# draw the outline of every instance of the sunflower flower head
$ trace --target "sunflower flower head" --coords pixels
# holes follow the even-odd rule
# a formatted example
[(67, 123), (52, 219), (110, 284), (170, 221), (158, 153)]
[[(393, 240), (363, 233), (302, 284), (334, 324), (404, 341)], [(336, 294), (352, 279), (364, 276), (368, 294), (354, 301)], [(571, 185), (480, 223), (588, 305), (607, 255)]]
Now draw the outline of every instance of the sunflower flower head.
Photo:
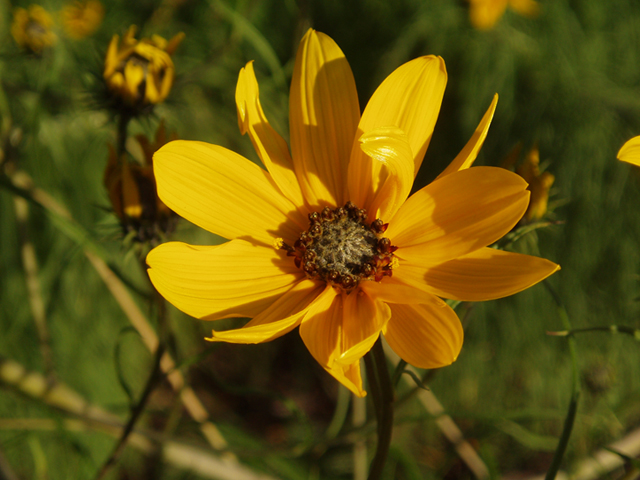
[(540, 5), (534, 0), (469, 0), (469, 15), (470, 21), (473, 27), (479, 30), (491, 30), (501, 18), (509, 7), (520, 15), (532, 18), (537, 16), (540, 11)]
[(102, 22), (104, 15), (104, 8), (102, 4), (99, 0), (87, 0), (85, 1), (75, 1), (64, 6), (61, 11), (61, 23), (67, 35), (72, 39), (79, 40), (92, 35), (98, 29)]
[(52, 29), (54, 22), (52, 16), (42, 7), (38, 5), (31, 5), (28, 9), (20, 8), (15, 8), (13, 12), (13, 21), (11, 27), (11, 33), (15, 41), (20, 47), (33, 53), (39, 56), (46, 48), (55, 44), (57, 38)]
[(114, 104), (119, 111), (126, 111), (132, 114), (137, 114), (147, 110), (154, 105), (163, 102), (170, 92), (174, 79), (174, 66), (171, 56), (184, 38), (184, 34), (180, 33), (176, 35), (168, 42), (162, 37), (155, 35), (150, 38), (144, 38), (139, 41), (135, 39), (136, 26), (131, 26), (120, 42), (118, 35), (114, 35), (109, 45), (106, 56), (103, 76), (108, 90)]
[[(528, 223), (539, 220), (544, 217), (548, 209), (549, 192), (555, 180), (554, 175), (547, 171), (541, 171), (540, 167), (539, 150), (537, 146), (533, 146), (528, 152), (524, 158), (517, 166), (514, 171), (523, 178), (528, 184), (527, 188), (531, 193), (531, 198), (529, 204), (522, 221)], [(512, 169), (516, 164), (521, 153), (522, 145), (518, 144), (510, 153), (502, 164), (502, 168)]]
[(109, 144), (109, 158), (104, 177), (104, 184), (107, 190), (113, 210), (120, 222), (126, 240), (131, 240), (137, 243), (145, 243), (156, 244), (174, 230), (177, 218), (175, 214), (158, 198), (153, 170), (152, 156), (154, 152), (167, 141), (164, 122), (161, 122), (154, 140), (150, 142), (145, 135), (138, 135), (136, 139), (142, 153), (142, 162), (131, 161), (126, 154), (119, 159), (114, 148)]
[(487, 248), (512, 229), (526, 211), (530, 194), (523, 178), (502, 168), (471, 167), (485, 138), (497, 101), (497, 95), (467, 145), (433, 183), (408, 196), (432, 134), (448, 78), (443, 59), (431, 55), (417, 58), (399, 67), (378, 87), (361, 115), (353, 74), (343, 53), (331, 38), (311, 29), (302, 39), (295, 62), (290, 93), (290, 147), (270, 125), (260, 103), (258, 85), (251, 61), (241, 70), (235, 94), (240, 130), (248, 135), (266, 169), (221, 146), (191, 141), (174, 141), (161, 148), (153, 158), (159, 196), (172, 209), (195, 224), (230, 240), (218, 246), (196, 246), (172, 241), (155, 247), (147, 257), (150, 278), (158, 291), (175, 306), (202, 321), (241, 316), (252, 319), (240, 329), (213, 332), (209, 340), (236, 343), (267, 342), (298, 328), (306, 347), (322, 367), (358, 396), (364, 396), (359, 362), (382, 334), (391, 347), (407, 362), (421, 368), (437, 368), (454, 362), (460, 351), (464, 334), (459, 319), (443, 298), (471, 301), (486, 300), (507, 296), (527, 288), (556, 271), (560, 267), (544, 259)]

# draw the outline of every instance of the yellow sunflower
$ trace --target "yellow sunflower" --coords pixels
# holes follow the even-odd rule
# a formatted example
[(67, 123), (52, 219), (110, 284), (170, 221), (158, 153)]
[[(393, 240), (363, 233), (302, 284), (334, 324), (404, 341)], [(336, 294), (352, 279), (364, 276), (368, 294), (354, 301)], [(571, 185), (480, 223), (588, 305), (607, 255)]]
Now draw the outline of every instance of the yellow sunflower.
[(88, 0), (84, 1), (76, 1), (65, 5), (60, 12), (62, 24), (68, 36), (73, 39), (80, 40), (93, 34), (99, 27), (104, 17), (104, 8), (101, 2), (97, 0)]
[(491, 30), (504, 14), (508, 6), (521, 15), (528, 17), (534, 17), (538, 15), (540, 10), (539, 4), (534, 0), (468, 0), (470, 5), (470, 12), (469, 10), (470, 21), (474, 28), (481, 30)]
[(157, 35), (139, 40), (135, 39), (136, 27), (132, 25), (119, 43), (119, 35), (114, 35), (109, 45), (105, 60), (105, 66), (103, 75), (110, 92), (127, 106), (134, 107), (157, 104), (165, 100), (169, 93), (173, 84), (174, 76), (174, 66), (171, 56), (183, 39), (184, 33), (177, 34), (168, 42), (163, 38)]
[(52, 29), (54, 23), (53, 19), (49, 13), (42, 7), (38, 5), (31, 5), (28, 9), (20, 8), (15, 8), (13, 12), (13, 21), (11, 27), (11, 33), (15, 41), (19, 46), (36, 54), (41, 54), (45, 48), (52, 46), (58, 40)]
[(495, 98), (468, 144), (437, 180), (407, 198), (433, 132), (448, 77), (441, 57), (422, 56), (399, 67), (376, 90), (361, 116), (352, 70), (340, 48), (326, 35), (310, 30), (303, 38), (297, 54), (290, 93), (291, 154), (284, 139), (269, 125), (262, 109), (252, 62), (240, 71), (236, 94), (240, 131), (248, 134), (266, 170), (222, 146), (192, 141), (172, 141), (154, 155), (154, 167), (160, 198), (182, 217), (231, 241), (218, 246), (195, 246), (177, 242), (166, 243), (152, 250), (147, 258), (150, 278), (159, 292), (176, 307), (199, 319), (214, 320), (230, 317), (253, 318), (241, 329), (213, 332), (211, 342), (256, 343), (270, 341), (297, 327), (312, 356), (332, 375), (358, 396), (364, 396), (359, 361), (383, 332), (388, 344), (406, 361), (420, 368), (435, 368), (453, 363), (460, 351), (464, 334), (458, 317), (441, 298), (475, 301), (503, 297), (527, 288), (556, 271), (560, 267), (544, 259), (485, 248), (507, 233), (525, 213), (529, 199), (526, 182), (519, 176), (500, 168), (482, 167), (468, 169), (483, 142), (496, 105)]
[(617, 158), (622, 161), (638, 166), (640, 166), (640, 136), (636, 136), (627, 141), (621, 148), (618, 153)]
[[(516, 173), (525, 179), (528, 184), (528, 189), (531, 193), (530, 203), (522, 220), (526, 223), (539, 220), (547, 213), (549, 196), (549, 192), (555, 180), (554, 175), (547, 171), (540, 172), (539, 148), (536, 145), (529, 150), (525, 157), (515, 170)], [(517, 160), (521, 153), (522, 145), (518, 144), (509, 154), (501, 166), (508, 169), (514, 168)]]
[[(176, 223), (176, 215), (158, 198), (153, 170), (152, 156), (155, 151), (167, 142), (167, 137), (164, 121), (161, 121), (153, 141), (149, 141), (145, 135), (136, 135), (142, 154), (141, 162), (130, 162), (126, 154), (119, 159), (114, 148), (109, 144), (109, 158), (105, 171), (103, 180), (114, 212), (120, 221), (124, 235), (133, 235), (133, 241), (158, 243), (158, 239), (173, 231)], [(171, 135), (170, 139), (175, 139), (176, 135)]]

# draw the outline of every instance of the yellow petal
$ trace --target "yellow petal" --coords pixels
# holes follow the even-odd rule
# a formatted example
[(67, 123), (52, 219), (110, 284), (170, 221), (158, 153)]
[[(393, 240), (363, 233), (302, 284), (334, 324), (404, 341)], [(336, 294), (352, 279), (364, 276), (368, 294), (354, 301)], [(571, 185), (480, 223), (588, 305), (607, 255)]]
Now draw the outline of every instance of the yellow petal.
[[(365, 109), (355, 137), (359, 138), (365, 133), (379, 127), (396, 126), (406, 133), (414, 160), (414, 176), (418, 171), (431, 138), (441, 104), (447, 79), (447, 75), (444, 62), (440, 57), (428, 56), (415, 59), (401, 66), (389, 75), (373, 94)], [(361, 150), (356, 142), (352, 150), (348, 173), (351, 200), (362, 208), (368, 208), (381, 181), (381, 165), (372, 162)]]
[(340, 364), (336, 363), (330, 368), (324, 367), (327, 372), (329, 373), (358, 397), (365, 397), (367, 392), (362, 387), (362, 383), (360, 363), (359, 361), (352, 364), (344, 366)]
[(290, 94), (290, 140), (295, 170), (304, 195), (311, 207), (343, 205), (346, 200), (346, 171), (360, 115), (359, 103), (354, 79), (349, 64), (337, 44), (325, 34), (309, 30), (302, 40), (296, 56)]
[(510, 7), (515, 11), (521, 15), (529, 17), (534, 17), (540, 14), (540, 4), (533, 0), (509, 0)]
[(470, 21), (474, 28), (481, 30), (487, 30), (492, 29), (505, 12), (507, 7), (508, 0), (470, 0)]
[(433, 266), (469, 253), (494, 242), (510, 231), (526, 211), (529, 199), (526, 182), (518, 175), (496, 167), (475, 167), (450, 174), (428, 185), (409, 198), (390, 222), (389, 227), (385, 234), (398, 249), (395, 253), (399, 258), (426, 266)]
[(179, 309), (192, 316), (205, 320), (213, 320), (229, 317), (254, 317), (261, 313), (304, 277), (290, 259), (271, 247), (256, 246), (242, 240), (233, 240), (224, 244), (216, 246), (197, 246), (176, 242), (165, 243), (153, 249), (147, 257), (148, 271), (151, 280), (160, 294)]
[(126, 83), (127, 97), (129, 100), (134, 101), (139, 98), (139, 88), (145, 79), (145, 72), (142, 66), (130, 61), (126, 63), (124, 70), (124, 78)]
[(265, 310), (241, 328), (227, 331), (212, 331), (212, 338), (206, 338), (210, 341), (220, 341), (245, 344), (252, 343), (260, 343), (270, 341), (287, 333), (295, 328), (306, 313), (310, 304), (317, 298), (324, 288), (324, 284), (305, 279), (295, 284), (292, 289), (284, 294)]
[(626, 142), (619, 151), (617, 157), (619, 160), (630, 163), (635, 165), (640, 166), (640, 136), (636, 136)]
[(185, 36), (184, 32), (180, 32), (173, 37), (169, 41), (164, 49), (169, 55), (172, 55), (181, 43), (185, 37)]
[(448, 365), (457, 359), (463, 343), (463, 331), (460, 321), (455, 313), (445, 302), (434, 296), (431, 302), (417, 305), (403, 305), (395, 304), (391, 305), (392, 316), (383, 331), (385, 338), (393, 350), (404, 360), (410, 364), (420, 368), (432, 369)]
[(371, 161), (384, 165), (386, 172), (384, 182), (377, 190), (371, 204), (367, 206), (370, 216), (383, 219), (391, 218), (408, 197), (412, 187), (414, 176), (414, 163), (413, 158), (406, 134), (400, 129), (396, 127), (380, 127), (366, 133), (359, 139), (362, 151), (371, 157)]
[(417, 283), (425, 284), (427, 289), (439, 296), (452, 299), (466, 301), (480, 301), (497, 299), (514, 294), (532, 286), (541, 281), (560, 269), (559, 265), (543, 258), (498, 250), (490, 248), (483, 248), (472, 253), (431, 268), (423, 268), (412, 266), (405, 269), (403, 278), (412, 278)]
[(274, 238), (283, 238), (291, 243), (308, 227), (308, 221), (296, 210), (295, 206), (280, 193), (267, 172), (238, 154), (222, 147), (201, 142), (177, 140), (164, 145), (154, 156), (154, 166), (159, 196), (166, 205), (183, 217), (199, 226), (228, 239), (239, 238), (250, 238), (272, 246)]
[(105, 58), (105, 63), (104, 78), (107, 79), (113, 74), (118, 66), (118, 50), (119, 36), (114, 34), (109, 44)]
[(122, 189), (123, 213), (128, 217), (138, 219), (142, 216), (143, 209), (138, 185), (134, 177), (129, 161), (123, 160), (122, 165)]
[(236, 90), (236, 101), (239, 127), (242, 134), (248, 133), (258, 155), (282, 193), (296, 205), (303, 205), (305, 201), (293, 168), (293, 163), (286, 142), (270, 125), (261, 106), (259, 98), (259, 90), (253, 67), (253, 62), (249, 62), (240, 72)]
[(363, 291), (356, 291), (348, 295), (344, 293), (336, 293), (332, 287), (328, 287), (310, 309), (300, 325), (300, 334), (306, 346), (317, 361), (326, 368), (333, 368), (335, 363), (344, 366), (355, 363), (372, 347), (390, 316), (389, 307), (384, 303), (370, 297)]
[(430, 301), (433, 294), (422, 284), (413, 284), (412, 278), (407, 281), (402, 274), (405, 270), (403, 264), (408, 263), (400, 260), (398, 267), (393, 270), (393, 276), (389, 277), (384, 277), (381, 282), (371, 281), (362, 282), (360, 288), (364, 291), (371, 297), (386, 303), (415, 304), (424, 303)]
[(469, 168), (475, 160), (482, 146), (485, 139), (496, 108), (499, 94), (495, 94), (492, 102), (469, 141), (462, 150), (443, 172), (437, 177), (440, 178), (456, 171)]

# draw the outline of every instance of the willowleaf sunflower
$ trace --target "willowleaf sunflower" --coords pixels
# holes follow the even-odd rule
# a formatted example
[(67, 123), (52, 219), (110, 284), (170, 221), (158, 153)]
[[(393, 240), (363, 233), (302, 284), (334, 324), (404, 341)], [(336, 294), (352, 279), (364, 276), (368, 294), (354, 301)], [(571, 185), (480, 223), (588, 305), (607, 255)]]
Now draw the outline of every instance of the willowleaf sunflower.
[(121, 108), (129, 108), (138, 109), (163, 102), (169, 94), (173, 84), (174, 76), (174, 65), (171, 57), (185, 36), (181, 32), (168, 41), (157, 35), (139, 40), (135, 39), (136, 27), (132, 25), (123, 37), (120, 43), (118, 34), (113, 36), (106, 53), (103, 76), (109, 91), (114, 97), (114, 102), (122, 104)]
[(505, 13), (508, 6), (520, 15), (532, 18), (537, 16), (540, 12), (540, 6), (538, 2), (534, 0), (468, 0), (470, 5), (470, 12), (469, 10), (470, 21), (473, 27), (479, 30), (488, 30), (492, 29)]
[(383, 332), (388, 344), (407, 362), (423, 369), (450, 365), (460, 353), (464, 333), (457, 315), (441, 298), (475, 301), (499, 298), (521, 291), (555, 272), (560, 267), (544, 259), (486, 248), (509, 231), (525, 213), (530, 198), (524, 179), (501, 168), (479, 167), (469, 169), (486, 135), (497, 101), (496, 96), (470, 141), (437, 180), (408, 197), (432, 134), (448, 77), (443, 59), (433, 56), (420, 57), (397, 68), (376, 90), (361, 116), (352, 70), (339, 46), (327, 35), (311, 30), (303, 37), (296, 58), (290, 93), (291, 153), (284, 139), (270, 125), (262, 109), (252, 62), (240, 71), (236, 93), (239, 127), (251, 140), (266, 170), (224, 147), (193, 141), (174, 141), (161, 148), (153, 157), (159, 196), (172, 209), (195, 224), (230, 240), (219, 246), (196, 246), (172, 241), (156, 247), (147, 257), (150, 278), (159, 292), (180, 310), (205, 321), (237, 316), (252, 318), (242, 329), (213, 332), (210, 340), (237, 343), (258, 343), (272, 340), (296, 328), (311, 354), (332, 375), (358, 396), (364, 396), (359, 361)]

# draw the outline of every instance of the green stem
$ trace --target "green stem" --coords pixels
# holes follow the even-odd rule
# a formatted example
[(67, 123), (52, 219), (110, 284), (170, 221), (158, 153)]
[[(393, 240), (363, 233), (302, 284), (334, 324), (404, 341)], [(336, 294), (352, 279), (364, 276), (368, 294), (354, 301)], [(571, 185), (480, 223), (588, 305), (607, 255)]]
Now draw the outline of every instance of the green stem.
[(372, 349), (365, 356), (365, 362), (367, 369), (367, 377), (371, 388), (376, 409), (378, 441), (374, 458), (371, 465), (368, 480), (379, 480), (381, 476), (388, 455), (393, 428), (393, 416), (394, 392), (390, 377), (382, 344), (381, 338), (378, 338)]
[[(554, 480), (560, 468), (563, 457), (566, 451), (573, 427), (577, 411), (581, 388), (579, 379), (577, 353), (575, 339), (571, 334), (567, 336), (572, 364), (572, 394), (564, 424), (562, 433), (559, 440), (550, 466), (544, 480)], [(565, 330), (571, 331), (571, 324), (567, 312), (562, 303), (560, 298), (547, 281), (542, 282), (553, 298), (558, 308), (558, 312)]]
[(140, 417), (143, 412), (151, 394), (157, 385), (160, 378), (160, 360), (164, 352), (163, 348), (159, 346), (156, 352), (155, 357), (154, 364), (140, 399), (137, 404), (133, 407), (128, 421), (124, 428), (122, 433), (111, 454), (103, 464), (96, 476), (96, 480), (102, 480), (116, 463), (125, 448), (127, 441)]
[(633, 337), (637, 340), (640, 340), (640, 329), (632, 328), (634, 327), (615, 325), (611, 325), (609, 326), (601, 326), (577, 328), (575, 329), (560, 331), (550, 331), (546, 333), (551, 336), (562, 336), (564, 337), (571, 336), (577, 333), (594, 332), (624, 333)]
[(118, 117), (117, 129), (116, 146), (116, 151), (119, 162), (126, 150), (127, 131), (129, 122), (131, 120), (131, 116), (121, 113)]

